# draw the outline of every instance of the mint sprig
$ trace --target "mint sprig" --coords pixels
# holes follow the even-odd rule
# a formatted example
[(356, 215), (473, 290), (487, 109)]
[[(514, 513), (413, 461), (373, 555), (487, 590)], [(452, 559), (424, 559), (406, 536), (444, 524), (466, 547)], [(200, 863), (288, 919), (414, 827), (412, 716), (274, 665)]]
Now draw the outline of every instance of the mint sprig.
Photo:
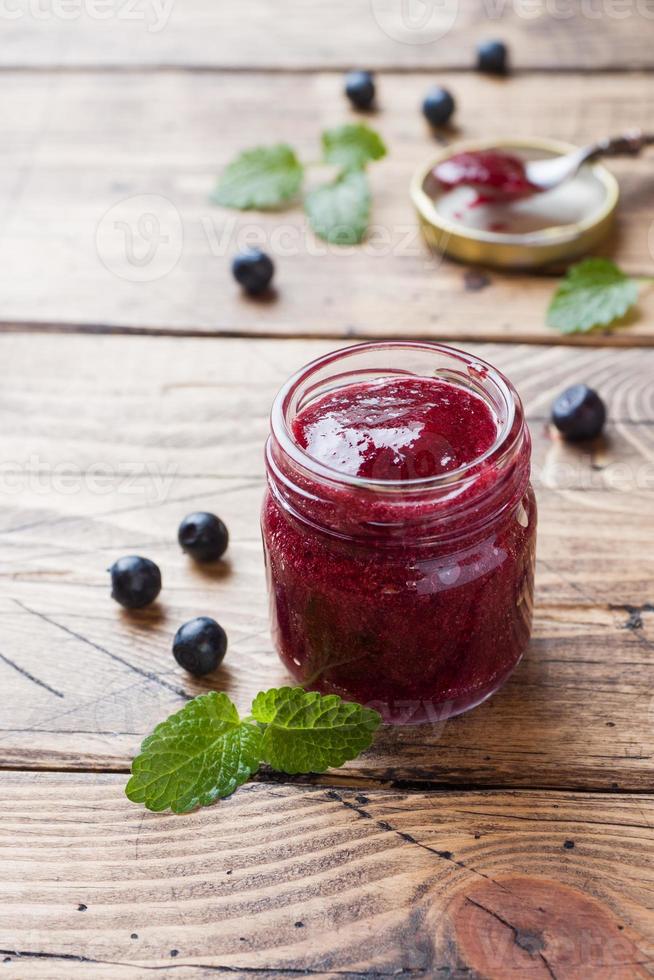
[(565, 334), (589, 331), (598, 326), (606, 326), (625, 315), (636, 302), (638, 295), (638, 286), (636, 282), (624, 274), (612, 261), (602, 258), (588, 258), (571, 267), (557, 289), (547, 311), (547, 324)]
[(285, 773), (320, 772), (354, 758), (370, 746), (382, 718), (376, 711), (345, 701), (335, 695), (324, 696), (298, 688), (285, 687), (262, 692), (255, 698), (249, 718), (241, 719), (235, 706), (225, 693), (213, 692), (198, 696), (162, 723), (142, 742), (140, 754), (133, 760), (131, 777), (125, 791), (128, 798), (152, 811), (171, 810), (176, 813), (185, 813), (199, 806), (207, 806), (232, 793), (256, 772), (262, 761)]
[[(338, 168), (332, 181), (307, 192), (304, 203), (310, 225), (317, 235), (332, 244), (344, 245), (362, 242), (367, 229), (371, 206), (371, 196), (364, 170), (367, 164), (385, 157), (387, 150), (379, 134), (364, 124), (347, 124), (324, 131), (322, 135), (323, 162)], [(212, 196), (214, 203), (241, 210), (278, 208), (297, 196), (301, 188), (305, 169), (292, 149), (284, 143), (269, 147), (260, 147), (243, 152), (226, 168)]]
[(294, 197), (299, 191), (302, 183), (304, 170), (293, 150), (287, 144), (278, 144), (270, 147), (259, 147), (243, 152), (227, 167), (212, 196), (216, 203), (238, 209), (262, 209), (275, 208)]

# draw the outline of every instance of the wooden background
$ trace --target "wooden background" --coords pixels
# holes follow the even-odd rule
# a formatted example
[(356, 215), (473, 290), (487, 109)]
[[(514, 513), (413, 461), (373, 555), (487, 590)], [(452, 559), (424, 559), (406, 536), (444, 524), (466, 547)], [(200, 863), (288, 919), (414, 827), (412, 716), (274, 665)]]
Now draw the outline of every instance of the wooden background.
[[(398, 40), (394, 0), (242, 0), (178, 0), (163, 7), (143, 2), (99, 20), (82, 7), (78, 17), (3, 15), (0, 51), (0, 269), (0, 612), (0, 732), (0, 965), (7, 979), (255, 976), (519, 978), (626, 980), (654, 973), (654, 846), (652, 509), (654, 480), (654, 291), (643, 285), (637, 314), (610, 332), (563, 339), (543, 326), (555, 272), (524, 275), (470, 269), (429, 256), (417, 235), (406, 189), (413, 170), (436, 146), (417, 109), (428, 84), (447, 84), (459, 100), (455, 127), (441, 138), (520, 134), (581, 142), (654, 120), (652, 3), (554, 6), (469, 0), (437, 7), (436, 41)], [(534, 439), (534, 475), (540, 511), (535, 628), (529, 654), (503, 691), (479, 709), (444, 725), (382, 731), (372, 751), (335, 773), (292, 780), (267, 771), (229, 800), (189, 816), (152, 815), (126, 802), (122, 787), (141, 737), (189, 696), (211, 688), (226, 689), (243, 710), (258, 690), (287, 680), (269, 644), (258, 520), (268, 410), (277, 386), (306, 361), (340, 345), (371, 337), (427, 337), (464, 343), (508, 373), (521, 391)], [(216, 176), (235, 152), (254, 143), (288, 140), (311, 160), (322, 127), (356, 118), (343, 100), (341, 71), (349, 67), (377, 68), (380, 110), (371, 121), (389, 143), (389, 157), (374, 168), (374, 236), (357, 249), (324, 248), (307, 233), (301, 213), (234, 215), (206, 203)], [(654, 182), (651, 156), (611, 163), (623, 189), (619, 224), (603, 251), (639, 278), (653, 275)], [(596, 386), (610, 409), (606, 437), (589, 446), (572, 448), (553, 438), (547, 422), (552, 397), (575, 380)], [(169, 649), (178, 624), (200, 613), (217, 617), (229, 632), (229, 656), (215, 677), (198, 682), (177, 668)], [(145, 553), (162, 566), (165, 588), (153, 609), (129, 615), (109, 600), (107, 565), (124, 553)], [(136, 281), (111, 227), (119, 219), (134, 229), (148, 208), (162, 219), (173, 266), (151, 281)], [(231, 528), (230, 558), (217, 569), (193, 568), (175, 544), (178, 521), (193, 509), (216, 510)], [(276, 256), (275, 300), (248, 302), (230, 279), (229, 258), (253, 234)], [(492, 35), (508, 40), (516, 70), (509, 79), (489, 79), (471, 71), (476, 41)]]

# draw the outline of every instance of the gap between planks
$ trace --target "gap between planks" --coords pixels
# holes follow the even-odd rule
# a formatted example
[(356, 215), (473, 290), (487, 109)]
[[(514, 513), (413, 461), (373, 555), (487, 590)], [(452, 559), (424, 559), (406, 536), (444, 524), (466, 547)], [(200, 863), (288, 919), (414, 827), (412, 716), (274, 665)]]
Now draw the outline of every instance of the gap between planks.
[[(0, 64), (0, 74), (42, 74), (53, 73), (71, 75), (98, 74), (127, 74), (131, 73), (158, 74), (261, 74), (306, 76), (315, 74), (330, 75), (340, 75), (352, 70), (353, 62), (322, 64), (293, 65), (265, 64), (244, 65), (199, 63), (191, 64), (164, 62), (154, 64), (144, 63), (128, 63), (64, 64), (56, 62), (33, 64)], [(654, 75), (654, 68), (648, 64), (628, 64), (584, 66), (574, 65), (540, 65), (514, 68), (500, 79), (507, 79), (537, 75), (580, 75), (633, 74)], [(400, 65), (389, 67), (379, 66), (370, 68), (378, 76), (411, 75), (433, 79), (435, 74), (441, 73), (476, 76), (482, 74), (472, 65), (443, 64), (430, 68), (422, 66)]]
[[(620, 797), (651, 797), (654, 802), (654, 784), (650, 790), (624, 788), (543, 785), (523, 786), (512, 786), (505, 783), (490, 784), (473, 782), (459, 784), (426, 779), (382, 779), (355, 773), (301, 773), (292, 775), (270, 771), (257, 774), (242, 785), (279, 786), (313, 789), (357, 789), (381, 793), (402, 793), (419, 795), (432, 792), (441, 796), (458, 796), (500, 793), (513, 796), (542, 793), (554, 796), (566, 795)], [(51, 776), (116, 776), (127, 775), (132, 771), (128, 766), (111, 768), (104, 766), (94, 768), (86, 767), (65, 768), (60, 764), (52, 766), (13, 766), (4, 764), (0, 766), (0, 774), (29, 776), (41, 774)], [(234, 792), (238, 794), (239, 786)]]
[(47, 336), (55, 334), (145, 337), (168, 337), (184, 339), (218, 340), (233, 339), (258, 340), (296, 340), (304, 341), (335, 340), (343, 343), (399, 340), (406, 341), (425, 341), (458, 345), (466, 343), (499, 343), (507, 346), (525, 344), (533, 346), (558, 347), (611, 348), (654, 347), (654, 335), (628, 334), (628, 327), (624, 333), (572, 334), (563, 335), (552, 331), (552, 336), (523, 333), (487, 332), (481, 340), (478, 333), (461, 331), (436, 336), (430, 329), (412, 330), (402, 327), (401, 336), (391, 337), (387, 331), (370, 328), (363, 334), (353, 328), (345, 332), (337, 329), (319, 332), (311, 331), (282, 330), (276, 325), (268, 329), (227, 330), (218, 328), (209, 331), (204, 329), (131, 326), (94, 323), (34, 322), (0, 322), (0, 334), (31, 334)]
[[(654, 802), (654, 784), (650, 791), (641, 788), (573, 786), (543, 783), (527, 787), (498, 782), (497, 784), (475, 783), (455, 784), (437, 780), (403, 779), (384, 779), (359, 773), (350, 775), (346, 773), (300, 774), (291, 775), (270, 770), (256, 774), (243, 785), (255, 784), (272, 787), (277, 786), (334, 789), (362, 789), (379, 792), (417, 794), (431, 793), (450, 796), (470, 794), (503, 793), (509, 795), (537, 792), (548, 794), (572, 794), (588, 796), (625, 797), (651, 797)], [(53, 776), (116, 776), (129, 774), (131, 770), (128, 765), (112, 767), (102, 766), (94, 768), (86, 766), (65, 768), (60, 762), (50, 767), (1, 764), (0, 774), (45, 774)]]

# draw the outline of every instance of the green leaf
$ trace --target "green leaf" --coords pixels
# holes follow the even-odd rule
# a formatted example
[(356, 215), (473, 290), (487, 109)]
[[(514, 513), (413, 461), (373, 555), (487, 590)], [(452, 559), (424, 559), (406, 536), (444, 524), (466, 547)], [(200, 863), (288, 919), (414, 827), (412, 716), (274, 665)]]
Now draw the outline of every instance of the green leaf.
[(131, 801), (144, 804), (150, 811), (161, 811), (169, 808), (176, 813), (185, 813), (198, 806), (210, 805), (218, 799), (229, 795), (256, 771), (261, 760), (261, 732), (258, 726), (241, 721), (236, 708), (225, 693), (212, 692), (197, 697), (154, 729), (153, 733), (143, 741), (140, 754), (133, 761), (132, 774), (125, 791)]
[(283, 143), (268, 147), (258, 147), (241, 153), (225, 170), (212, 196), (215, 202), (224, 206), (240, 209), (258, 208), (263, 209), (276, 207), (295, 196), (299, 191), (303, 177), (303, 168), (292, 149)]
[(638, 288), (636, 282), (628, 277), (611, 261), (603, 258), (589, 258), (571, 267), (555, 293), (547, 312), (547, 324), (563, 333), (586, 332), (599, 325), (607, 325), (624, 315), (637, 300)]
[(381, 721), (380, 715), (375, 711), (354, 703), (346, 702), (336, 695), (323, 696), (315, 692), (307, 692), (300, 688), (287, 687), (259, 693), (252, 704), (252, 716), (259, 722), (266, 725), (262, 743), (262, 759), (275, 768), (288, 774), (325, 771), (328, 767), (336, 767), (357, 756), (372, 744), (373, 736)]
[(325, 161), (347, 170), (362, 169), (370, 161), (380, 159), (386, 155), (386, 148), (379, 134), (363, 124), (348, 124), (323, 132), (322, 137), (323, 152)]
[(339, 245), (356, 244), (363, 239), (368, 225), (371, 203), (371, 197), (365, 173), (358, 171), (344, 173), (333, 183), (319, 187), (307, 194), (305, 201), (305, 209), (311, 226), (317, 235), (330, 243)]

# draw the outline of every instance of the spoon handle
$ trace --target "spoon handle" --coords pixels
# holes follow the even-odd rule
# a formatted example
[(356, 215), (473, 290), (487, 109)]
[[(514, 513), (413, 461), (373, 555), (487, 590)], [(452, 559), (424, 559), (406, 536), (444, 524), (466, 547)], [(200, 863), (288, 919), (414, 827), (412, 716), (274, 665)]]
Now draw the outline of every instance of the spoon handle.
[(586, 161), (592, 160), (606, 156), (631, 155), (638, 155), (645, 146), (654, 144), (654, 133), (647, 134), (639, 130), (632, 130), (615, 137), (608, 137), (598, 141), (587, 149)]

